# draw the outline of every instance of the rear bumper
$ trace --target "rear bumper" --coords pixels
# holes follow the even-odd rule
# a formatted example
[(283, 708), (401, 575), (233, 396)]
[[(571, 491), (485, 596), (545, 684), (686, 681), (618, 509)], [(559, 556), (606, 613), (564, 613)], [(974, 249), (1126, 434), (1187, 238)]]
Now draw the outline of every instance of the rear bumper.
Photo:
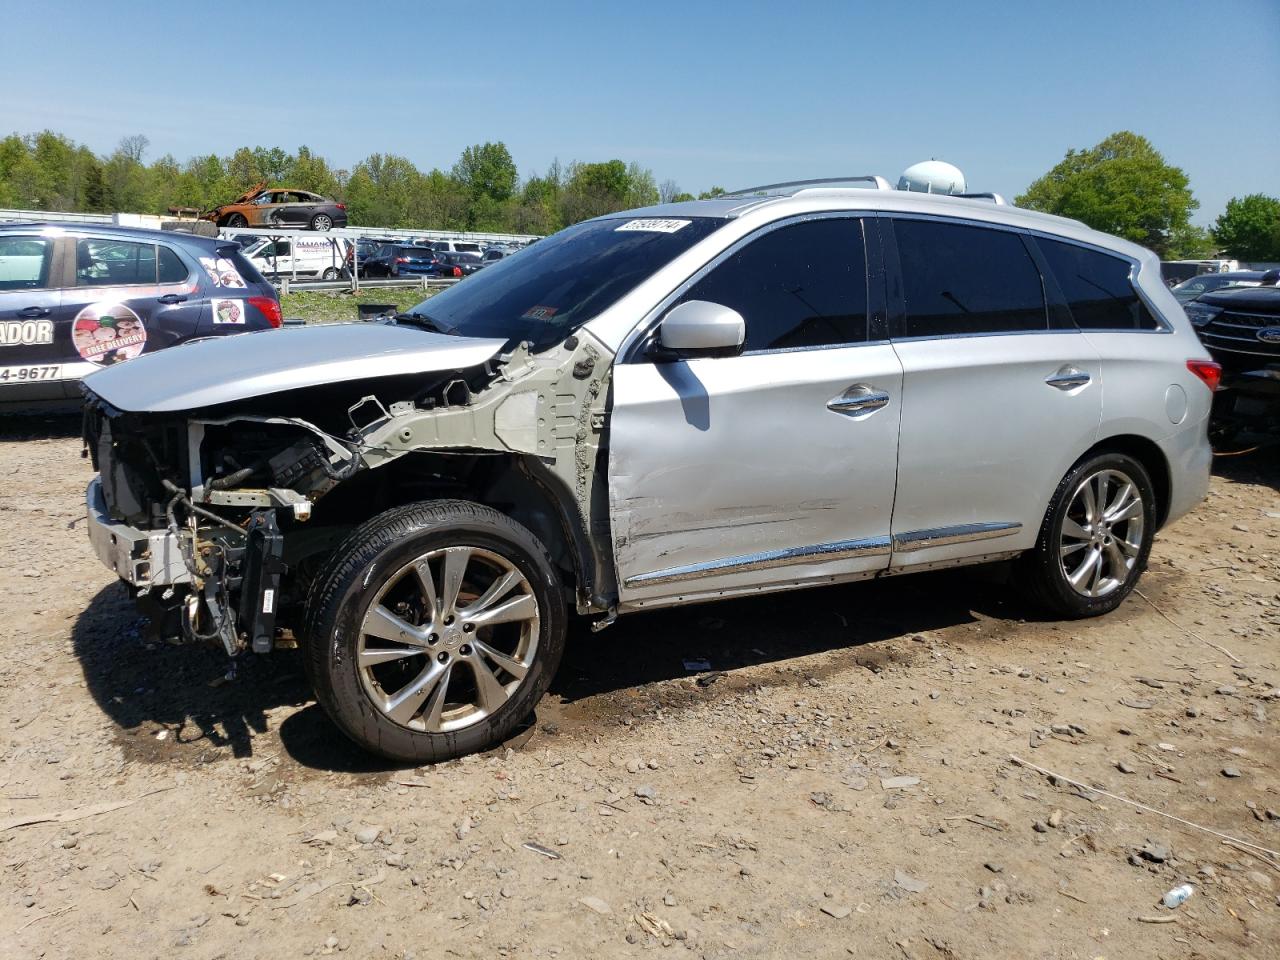
[(143, 531), (113, 520), (108, 513), (99, 478), (95, 477), (89, 484), (86, 491), (87, 524), (90, 543), (101, 562), (123, 580), (138, 588), (190, 582), (190, 574), (183, 559), (178, 540), (167, 531)]
[(1195, 508), (1208, 495), (1213, 458), (1207, 431), (1208, 421), (1206, 417), (1158, 442), (1169, 464), (1170, 476), (1170, 500), (1165, 524), (1171, 523)]

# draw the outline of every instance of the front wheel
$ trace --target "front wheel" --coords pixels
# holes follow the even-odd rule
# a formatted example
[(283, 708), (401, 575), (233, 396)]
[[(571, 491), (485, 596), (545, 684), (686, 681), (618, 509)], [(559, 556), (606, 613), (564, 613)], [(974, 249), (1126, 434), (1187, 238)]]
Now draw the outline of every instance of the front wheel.
[(1117, 453), (1100, 453), (1079, 461), (1062, 480), (1049, 506), (1035, 548), (1020, 560), (1022, 578), (1032, 596), (1054, 614), (1070, 619), (1097, 616), (1114, 610), (1134, 588), (1147, 563), (1156, 527), (1156, 497), (1146, 468), (1132, 457)]
[(433, 501), (389, 510), (361, 526), (337, 549), (313, 584), (303, 627), (308, 649), (304, 661), (321, 705), (343, 732), (365, 749), (393, 760), (417, 763), (447, 760), (490, 747), (509, 737), (532, 712), (558, 667), (564, 644), (567, 617), (561, 586), (544, 548), (528, 530), (491, 508), (462, 501)]
[(244, 215), (238, 213), (234, 213), (225, 220), (226, 227), (234, 229), (239, 228), (247, 228), (248, 222)]

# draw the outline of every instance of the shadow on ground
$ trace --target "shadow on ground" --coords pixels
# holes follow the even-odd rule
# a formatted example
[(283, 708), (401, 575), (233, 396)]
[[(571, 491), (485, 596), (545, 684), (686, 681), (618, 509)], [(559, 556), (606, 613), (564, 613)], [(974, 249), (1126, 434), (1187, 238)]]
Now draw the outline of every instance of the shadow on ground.
[(0, 415), (0, 442), (75, 438), (81, 436), (82, 428), (82, 418), (79, 410), (67, 410), (50, 413), (9, 414)]
[[(843, 649), (849, 655), (827, 669), (881, 668), (891, 656), (877, 642), (973, 622), (1036, 619), (997, 567), (949, 571), (737, 599), (624, 617), (602, 633), (592, 634), (584, 620), (574, 622), (563, 662), (541, 714), (554, 719), (561, 709), (603, 697), (599, 710), (606, 713), (620, 708), (609, 696), (677, 678), (712, 675), (770, 663), (786, 669), (796, 658)], [(375, 773), (396, 768), (350, 744), (314, 703), (296, 651), (279, 651), (269, 657), (243, 656), (233, 680), (225, 680), (229, 660), (218, 650), (195, 646), (174, 647), (145, 639), (141, 620), (121, 584), (112, 584), (96, 596), (73, 627), (73, 643), (91, 694), (117, 727), (128, 758), (140, 762), (199, 765), (283, 750), (301, 766), (324, 771)], [(1216, 458), (1215, 473), (1231, 481), (1280, 487), (1280, 461), (1273, 446), (1242, 456)], [(677, 709), (691, 698), (661, 686), (665, 709)], [(269, 714), (278, 707), (292, 708), (273, 734)], [(716, 682), (698, 693), (700, 701), (734, 685)], [(0, 420), (0, 437), (16, 438), (11, 424)], [(74, 436), (79, 421), (53, 420)], [(170, 729), (164, 741), (155, 738), (157, 724)]]

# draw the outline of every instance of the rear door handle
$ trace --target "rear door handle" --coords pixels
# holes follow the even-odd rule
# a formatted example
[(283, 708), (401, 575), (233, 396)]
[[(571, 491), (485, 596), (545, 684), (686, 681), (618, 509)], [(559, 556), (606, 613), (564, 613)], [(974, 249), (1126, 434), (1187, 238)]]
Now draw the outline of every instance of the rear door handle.
[(887, 405), (891, 399), (886, 392), (875, 390), (866, 384), (857, 384), (848, 388), (843, 394), (828, 401), (826, 407), (833, 412), (851, 416), (873, 412)]
[(1088, 385), (1091, 381), (1091, 377), (1088, 373), (1066, 365), (1055, 373), (1045, 378), (1045, 383), (1060, 390), (1067, 391)]
[(158, 303), (169, 305), (185, 302), (187, 297), (175, 294), (167, 294), (157, 298)]
[(31, 306), (22, 309), (17, 312), (17, 316), (23, 319), (35, 319), (49, 316), (52, 312), (50, 308), (35, 306)]

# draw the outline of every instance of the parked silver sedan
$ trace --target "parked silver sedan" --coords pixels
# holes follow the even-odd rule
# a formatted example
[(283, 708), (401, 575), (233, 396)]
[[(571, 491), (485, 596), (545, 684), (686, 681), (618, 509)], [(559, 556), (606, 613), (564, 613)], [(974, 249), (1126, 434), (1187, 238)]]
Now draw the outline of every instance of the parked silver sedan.
[(573, 226), (425, 301), (390, 325), (326, 326), (276, 332), (268, 352), (251, 335), (167, 352), (90, 376), (86, 434), (102, 477), (89, 487), (90, 537), (103, 561), (146, 596), (152, 622), (182, 638), (220, 643), (230, 655), (270, 652), (281, 629), (300, 637), (318, 699), (344, 733), (374, 752), (405, 761), (442, 760), (501, 742), (529, 715), (559, 665), (570, 608), (606, 627), (616, 616), (646, 609), (993, 561), (1011, 561), (1027, 590), (1049, 613), (1066, 618), (1107, 614), (1124, 600), (1144, 570), (1156, 531), (1200, 502), (1209, 484), (1207, 417), (1219, 372), (1167, 288), (1153, 253), (1073, 222), (983, 199), (902, 193), (875, 179), (875, 190), (808, 183), (762, 187), (733, 196), (615, 214)]

